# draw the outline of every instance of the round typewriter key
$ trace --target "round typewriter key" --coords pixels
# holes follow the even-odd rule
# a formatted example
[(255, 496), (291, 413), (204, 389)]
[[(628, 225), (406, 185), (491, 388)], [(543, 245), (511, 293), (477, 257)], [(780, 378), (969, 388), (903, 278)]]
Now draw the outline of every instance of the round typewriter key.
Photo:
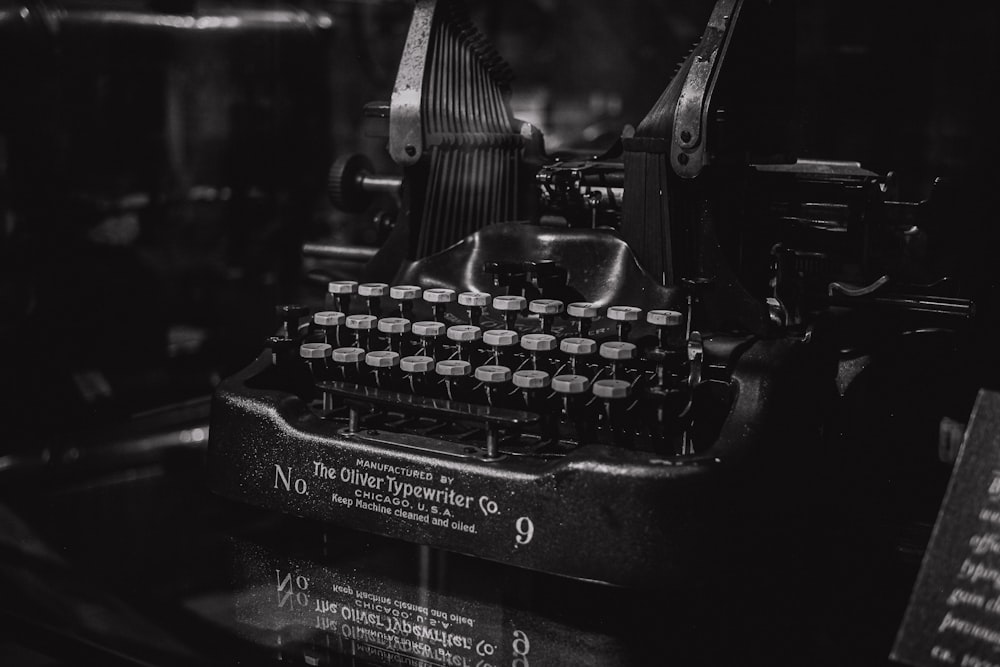
[(412, 355), (401, 358), (399, 363), (401, 370), (407, 373), (425, 373), (434, 368), (435, 362), (432, 357), (419, 355)]
[(464, 292), (458, 295), (458, 304), (468, 307), (477, 307), (482, 308), (488, 306), (492, 297), (489, 293), (477, 292)]
[(617, 321), (625, 321), (629, 322), (638, 321), (640, 315), (642, 311), (639, 308), (630, 306), (612, 306), (608, 308), (607, 313), (608, 318)]
[(438, 338), (445, 334), (446, 326), (444, 323), (431, 321), (422, 321), (413, 323), (411, 329), (414, 334), (419, 337), (421, 345), (420, 344), (422, 355), (434, 357), (436, 356)]
[(365, 359), (365, 363), (370, 367), (375, 369), (376, 384), (380, 387), (385, 387), (392, 379), (390, 374), (392, 369), (400, 364), (400, 356), (397, 352), (391, 351), (373, 351), (366, 354)]
[(455, 301), (456, 297), (455, 290), (447, 288), (434, 288), (423, 291), (423, 299), (432, 305), (433, 320), (440, 322), (443, 321), (446, 305)]
[(486, 365), (475, 368), (474, 377), (482, 382), (492, 384), (500, 384), (510, 381), (512, 376), (512, 372), (510, 368), (500, 365)]
[(684, 319), (683, 314), (677, 311), (671, 310), (651, 310), (647, 312), (646, 319), (648, 323), (657, 327), (657, 339), (658, 347), (662, 350), (667, 348), (667, 336), (671, 330), (675, 330), (682, 326)]
[(357, 293), (358, 285), (357, 281), (332, 281), (328, 283), (328, 292), (334, 299), (338, 309), (342, 312), (347, 313), (350, 309), (350, 305), (351, 295)]
[(495, 347), (508, 347), (518, 344), (519, 338), (517, 331), (501, 329), (492, 329), (483, 332), (483, 341), (488, 345)]
[(512, 380), (515, 386), (524, 389), (540, 389), (550, 386), (551, 378), (547, 372), (534, 370), (520, 370), (512, 374)]
[(578, 365), (582, 357), (588, 356), (594, 354), (598, 348), (596, 341), (590, 338), (576, 337), (569, 337), (560, 341), (560, 350), (569, 355), (570, 367), (573, 374), (578, 373)]
[(592, 391), (595, 396), (605, 399), (618, 399), (627, 398), (631, 393), (631, 384), (623, 380), (603, 379), (593, 383), (592, 387)]
[(467, 342), (472, 342), (481, 339), (483, 334), (480, 327), (471, 325), (455, 325), (447, 328), (447, 337), (451, 340), (462, 343)]
[(412, 319), (414, 302), (421, 299), (423, 291), (421, 287), (413, 285), (402, 285), (398, 286), (392, 286), (389, 291), (389, 296), (399, 302), (399, 314), (401, 318)]
[(446, 360), (438, 362), (435, 367), (435, 372), (444, 379), (449, 399), (454, 400), (454, 390), (455, 382), (471, 374), (471, 364), (463, 360)]
[(553, 390), (559, 393), (573, 395), (585, 393), (589, 387), (590, 383), (588, 378), (580, 375), (570, 374), (565, 374), (552, 377), (551, 386)]
[(472, 292), (470, 291), (459, 294), (458, 299), (459, 304), (465, 306), (467, 309), (468, 320), (470, 325), (479, 325), (484, 307), (489, 305), (491, 298), (491, 294), (480, 292)]
[(594, 354), (597, 350), (597, 343), (593, 339), (580, 337), (569, 337), (560, 341), (560, 350), (568, 354), (578, 356), (584, 356)]
[(376, 368), (390, 368), (399, 365), (400, 361), (400, 355), (393, 351), (373, 351), (366, 354), (365, 359), (366, 365)]
[(611, 361), (611, 366), (612, 378), (618, 380), (621, 373), (621, 363), (628, 360), (634, 359), (638, 348), (632, 343), (621, 341), (603, 343), (600, 348), (600, 356)]
[(423, 291), (421, 287), (413, 285), (402, 285), (398, 286), (392, 286), (389, 292), (391, 298), (403, 301), (411, 301), (421, 298)]
[(471, 348), (477, 340), (481, 340), (482, 336), (482, 331), (479, 326), (469, 325), (456, 325), (447, 328), (447, 337), (451, 340), (457, 343), (459, 358), (465, 359), (471, 361)]
[(359, 284), (355, 281), (332, 281), (328, 283), (328, 292), (332, 294), (353, 294), (358, 292)]
[(631, 395), (631, 385), (626, 381), (611, 379), (603, 379), (593, 383), (592, 392), (595, 396), (604, 400), (604, 418), (606, 426), (610, 429), (616, 429), (621, 420), (616, 417), (622, 412), (622, 401)]
[(428, 393), (428, 381), (427, 377), (430, 371), (434, 369), (435, 362), (432, 357), (419, 355), (401, 357), (399, 364), (400, 368), (406, 375), (410, 390), (415, 394), (424, 394)]
[(574, 302), (567, 306), (567, 314), (576, 322), (578, 335), (584, 338), (589, 330), (590, 322), (599, 315), (598, 307), (594, 304), (586, 302)]
[(629, 360), (635, 358), (637, 347), (633, 343), (618, 341), (613, 342), (607, 342), (600, 345), (600, 357), (615, 361)]
[(551, 376), (547, 372), (536, 370), (520, 370), (513, 373), (512, 378), (513, 384), (517, 387), (521, 389), (525, 405), (528, 409), (535, 409), (539, 407), (539, 403), (543, 398), (542, 394), (544, 389), (550, 386), (551, 380)]
[(381, 316), (381, 297), (387, 293), (389, 286), (385, 283), (363, 283), (358, 286), (358, 294), (366, 298), (368, 314), (375, 316)]
[(305, 343), (300, 346), (300, 356), (305, 359), (318, 359), (331, 358), (333, 347), (326, 343)]
[(521, 347), (531, 353), (532, 368), (537, 371), (541, 370), (540, 367), (548, 353), (557, 347), (557, 339), (553, 336), (549, 334), (526, 334), (520, 339)]
[(549, 334), (526, 334), (520, 338), (521, 345), (524, 349), (532, 352), (547, 351), (555, 350), (557, 343), (557, 339), (553, 336)]
[(338, 363), (350, 364), (359, 362), (364, 358), (366, 353), (363, 349), (355, 347), (343, 347), (333, 349), (331, 355), (334, 361)]
[(314, 314), (313, 319), (314, 324), (324, 330), (325, 342), (332, 345), (341, 346), (340, 326), (343, 326), (346, 320), (346, 315), (338, 311), (321, 311)]
[(563, 312), (564, 306), (562, 301), (551, 299), (534, 299), (529, 304), (529, 311), (538, 314), (555, 315)]
[(552, 377), (551, 388), (562, 397), (563, 411), (565, 416), (577, 423), (578, 430), (583, 428), (581, 421), (584, 416), (583, 409), (584, 395), (590, 387), (590, 380), (584, 376), (573, 374), (565, 374)]
[(529, 304), (529, 311), (539, 316), (541, 321), (543, 333), (549, 333), (555, 316), (564, 311), (564, 305), (562, 301), (551, 299), (534, 299)]
[(503, 315), (506, 329), (514, 330), (518, 314), (525, 310), (527, 303), (526, 299), (521, 296), (512, 295), (508, 296), (498, 296), (493, 299), (493, 308)]
[(409, 319), (396, 317), (387, 317), (379, 320), (377, 326), (379, 332), (386, 334), (388, 341), (388, 349), (398, 352), (402, 352), (402, 339), (403, 335), (411, 330), (411, 323)]
[(363, 283), (358, 286), (358, 295), (366, 297), (380, 297), (384, 295), (389, 288), (388, 284), (384, 283)]
[(511, 369), (506, 366), (500, 365), (486, 365), (476, 368), (474, 375), (476, 379), (483, 383), (488, 404), (493, 405), (497, 397), (496, 394), (500, 387), (511, 380), (512, 374)]
[(503, 365), (510, 353), (505, 351), (511, 350), (519, 341), (519, 337), (516, 331), (503, 329), (486, 330), (483, 334), (483, 342), (492, 348), (492, 353), (493, 359), (496, 364)]
[(332, 350), (332, 358), (339, 366), (341, 370), (341, 376), (346, 381), (358, 381), (361, 377), (361, 364), (366, 354), (365, 350), (357, 347), (343, 347)]
[(639, 320), (642, 310), (639, 308), (631, 306), (610, 306), (607, 311), (608, 318), (617, 322), (618, 341), (623, 341), (627, 338), (630, 330), (630, 324)]
[(372, 348), (370, 332), (377, 327), (377, 318), (372, 315), (349, 315), (346, 319), (346, 324), (347, 328), (356, 331), (356, 347)]
[(455, 290), (447, 288), (434, 288), (432, 289), (428, 289), (423, 292), (423, 299), (430, 303), (449, 303), (454, 302), (456, 298), (456, 294)]
[(471, 364), (463, 360), (445, 360), (436, 363), (435, 370), (437, 374), (447, 377), (461, 377), (468, 376), (471, 372)]
[(390, 334), (402, 334), (411, 331), (411, 324), (410, 319), (393, 317), (379, 319), (377, 327), (380, 332)]

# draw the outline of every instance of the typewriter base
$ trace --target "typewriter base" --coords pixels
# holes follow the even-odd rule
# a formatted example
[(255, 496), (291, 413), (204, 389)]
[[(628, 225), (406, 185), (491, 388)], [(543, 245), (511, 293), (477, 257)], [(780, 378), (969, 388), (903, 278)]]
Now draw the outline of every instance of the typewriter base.
[[(760, 372), (765, 360), (786, 359), (801, 346), (791, 341), (760, 341), (744, 355), (741, 364), (754, 372), (736, 372), (737, 398), (715, 444), (703, 454), (680, 458), (610, 446), (584, 445), (556, 461), (514, 456), (488, 461), (480, 450), (411, 434), (366, 430), (349, 433), (346, 423), (324, 419), (297, 396), (282, 391), (256, 388), (253, 379), (269, 367), (267, 355), (219, 386), (214, 400), (209, 462), (210, 486), (225, 497), (280, 511), (540, 571), (627, 586), (687, 586), (693, 572), (751, 554), (759, 557), (762, 525), (778, 526), (799, 477), (788, 469), (803, 464), (810, 454), (800, 446), (811, 441), (801, 417), (772, 419), (768, 408), (797, 383), (776, 381)], [(783, 363), (778, 368), (803, 366)]]

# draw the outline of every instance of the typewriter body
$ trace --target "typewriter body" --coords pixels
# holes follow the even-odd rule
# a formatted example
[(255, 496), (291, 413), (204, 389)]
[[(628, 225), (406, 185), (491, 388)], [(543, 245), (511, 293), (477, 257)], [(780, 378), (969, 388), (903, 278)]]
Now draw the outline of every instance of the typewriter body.
[(828, 418), (853, 381), (894, 335), (961, 331), (973, 316), (973, 303), (954, 280), (927, 258), (947, 193), (942, 185), (925, 202), (892, 202), (886, 178), (852, 163), (796, 160), (785, 136), (788, 82), (781, 65), (788, 34), (787, 5), (719, 0), (702, 37), (644, 120), (603, 156), (548, 157), (540, 132), (510, 113), (510, 71), (453, 0), (417, 0), (391, 103), (368, 105), (366, 114), (403, 175), (378, 175), (363, 155), (338, 160), (331, 174), (330, 197), (345, 210), (361, 211), (376, 196), (398, 203), (392, 233), (356, 281), (334, 281), (309, 304), (278, 307), (280, 328), (254, 362), (219, 386), (213, 401), (209, 466), (212, 488), (222, 495), (272, 509), (559, 575), (632, 586), (677, 584), (719, 560), (750, 557), (762, 536), (787, 533), (788, 515), (822, 491), (806, 471), (829, 465)]

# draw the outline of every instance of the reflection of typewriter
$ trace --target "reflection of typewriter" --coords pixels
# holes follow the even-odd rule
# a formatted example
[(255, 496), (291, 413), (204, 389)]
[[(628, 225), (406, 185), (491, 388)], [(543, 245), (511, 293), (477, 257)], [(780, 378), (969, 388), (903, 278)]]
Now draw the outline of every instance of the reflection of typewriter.
[(733, 544), (736, 529), (751, 539), (756, 525), (778, 520), (776, 510), (804, 480), (796, 472), (818, 457), (822, 399), (845, 392), (887, 333), (949, 331), (971, 315), (971, 303), (925, 261), (937, 205), (886, 202), (884, 180), (854, 164), (790, 160), (782, 132), (787, 85), (781, 69), (783, 4), (719, 0), (702, 38), (647, 117), (609, 153), (592, 161), (562, 162), (546, 159), (538, 132), (510, 115), (507, 70), (453, 1), (418, 0), (391, 103), (367, 109), (375, 125), (387, 119), (388, 148), (404, 177), (378, 176), (361, 156), (337, 161), (330, 193), (343, 208), (358, 210), (375, 194), (393, 194), (403, 203), (393, 233), (358, 282), (334, 281), (323, 308), (281, 307), (282, 329), (255, 363), (219, 387), (213, 411), (210, 462), (213, 485), (222, 494), (268, 507), (540, 570), (624, 584), (670, 581)]

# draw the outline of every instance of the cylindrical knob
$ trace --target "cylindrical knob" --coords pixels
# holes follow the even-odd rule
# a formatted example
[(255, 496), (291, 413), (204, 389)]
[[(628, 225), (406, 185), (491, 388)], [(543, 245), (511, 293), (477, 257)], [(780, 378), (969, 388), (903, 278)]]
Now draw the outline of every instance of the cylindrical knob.
[(300, 356), (305, 359), (322, 359), (331, 357), (333, 349), (331, 345), (326, 343), (305, 343), (300, 346)]
[(482, 331), (480, 327), (471, 325), (455, 325), (447, 328), (447, 337), (451, 340), (461, 343), (473, 342), (482, 338)]
[(476, 379), (482, 382), (492, 384), (500, 384), (510, 381), (512, 374), (511, 369), (505, 366), (499, 365), (486, 365), (476, 368), (474, 375)]
[(470, 375), (471, 371), (471, 364), (463, 360), (444, 360), (437, 363), (435, 367), (436, 373), (447, 378), (452, 377), (462, 377)]
[(512, 379), (515, 386), (524, 389), (538, 389), (548, 387), (551, 381), (551, 377), (547, 372), (534, 370), (520, 370), (512, 374)]
[(557, 339), (553, 336), (549, 334), (526, 334), (521, 337), (521, 345), (524, 349), (532, 352), (547, 351), (554, 350), (557, 344)]
[(521, 296), (511, 295), (509, 296), (498, 296), (493, 299), (493, 308), (503, 315), (505, 323), (505, 327), (510, 330), (514, 330), (518, 314), (526, 308), (527, 302), (525, 298)]
[(399, 363), (401, 370), (407, 373), (425, 373), (434, 368), (435, 362), (432, 357), (420, 355), (413, 355), (401, 358)]
[(391, 351), (375, 351), (366, 353), (365, 360), (367, 365), (376, 368), (390, 368), (399, 365), (400, 361), (400, 356), (397, 352)]
[(608, 379), (603, 379), (595, 382), (592, 386), (592, 391), (595, 396), (605, 399), (616, 399), (627, 398), (631, 393), (631, 385), (627, 381)]
[(567, 314), (576, 321), (578, 335), (584, 338), (589, 330), (591, 321), (597, 317), (599, 313), (598, 307), (594, 304), (585, 302), (574, 302), (567, 305)]
[(364, 349), (353, 347), (341, 347), (333, 350), (331, 355), (334, 361), (338, 363), (358, 363), (363, 359), (366, 353)]
[(429, 303), (436, 304), (444, 304), (454, 302), (456, 297), (456, 293), (455, 290), (446, 288), (435, 288), (424, 290), (423, 299)]
[(393, 317), (379, 319), (377, 325), (379, 332), (396, 335), (405, 333), (411, 330), (411, 321), (405, 318)]
[(458, 304), (468, 307), (485, 307), (489, 305), (491, 297), (491, 295), (487, 293), (477, 292), (464, 292), (458, 295)]
[(554, 391), (563, 394), (572, 394), (572, 395), (585, 393), (589, 387), (590, 382), (588, 378), (580, 375), (566, 374), (553, 377), (551, 382), (551, 386)]
[(338, 308), (342, 312), (347, 313), (350, 309), (350, 300), (352, 295), (357, 293), (358, 285), (357, 281), (332, 281), (328, 283), (328, 292), (334, 298)]
[(600, 345), (600, 356), (607, 359), (615, 361), (629, 360), (635, 358), (637, 347), (633, 343), (618, 341), (613, 342), (606, 342)]
[(561, 351), (571, 355), (584, 356), (592, 354), (597, 351), (597, 344), (595, 340), (589, 338), (575, 337), (568, 337), (559, 342)]
[(492, 347), (509, 347), (517, 344), (519, 340), (518, 333), (512, 330), (498, 329), (493, 329), (483, 332), (483, 341), (488, 345)]
[(638, 321), (639, 317), (642, 312), (640, 308), (629, 306), (610, 306), (607, 311), (607, 316), (609, 319), (617, 321), (630, 322)]

